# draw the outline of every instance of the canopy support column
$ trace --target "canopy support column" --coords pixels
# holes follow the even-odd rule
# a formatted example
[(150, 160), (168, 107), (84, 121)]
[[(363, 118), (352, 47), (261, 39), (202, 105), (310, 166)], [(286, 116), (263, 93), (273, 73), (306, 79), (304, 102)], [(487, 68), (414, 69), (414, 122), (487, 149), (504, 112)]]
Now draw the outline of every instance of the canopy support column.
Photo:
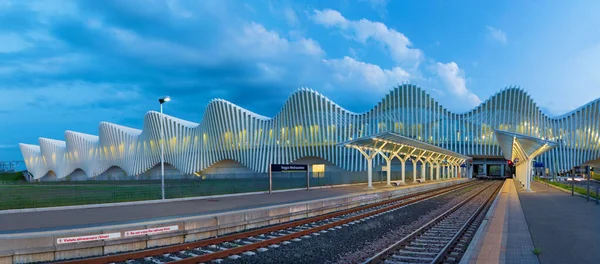
[(433, 175), (434, 169), (433, 162), (429, 162), (429, 167), (430, 171), (429, 176), (430, 174), (430, 180), (434, 180), (434, 173)]
[(411, 159), (411, 161), (413, 165), (413, 183), (417, 182), (416, 181), (417, 173), (417, 161), (416, 161), (413, 159)]
[(386, 164), (387, 182), (386, 186), (391, 186), (391, 162), (394, 156), (397, 156), (397, 154), (402, 148), (401, 146), (399, 149), (395, 151), (390, 155), (389, 156), (384, 154), (383, 152), (379, 151), (379, 154), (386, 160)]
[(412, 149), (411, 151), (404, 155), (404, 158), (400, 158), (400, 156), (398, 155), (400, 151), (400, 148), (398, 152), (393, 154), (391, 158), (396, 157), (401, 161), (401, 183), (406, 183), (405, 174), (406, 169), (405, 168), (406, 164), (405, 164), (407, 160), (410, 156), (415, 150), (416, 149)]
[(391, 186), (391, 159), (386, 159), (386, 168), (387, 184), (385, 185), (390, 186)]
[(362, 148), (358, 147), (353, 147), (356, 149), (367, 159), (367, 169), (368, 185), (368, 189), (373, 189), (372, 182), (372, 174), (373, 166), (372, 161), (373, 159), (386, 144), (385, 142), (384, 144), (380, 146), (377, 150), (371, 151), (371, 153), (366, 153)]
[(402, 183), (405, 183), (405, 164), (406, 160), (402, 159), (401, 160), (401, 179)]
[(421, 162), (421, 179), (423, 183), (426, 179), (426, 162), (422, 161)]

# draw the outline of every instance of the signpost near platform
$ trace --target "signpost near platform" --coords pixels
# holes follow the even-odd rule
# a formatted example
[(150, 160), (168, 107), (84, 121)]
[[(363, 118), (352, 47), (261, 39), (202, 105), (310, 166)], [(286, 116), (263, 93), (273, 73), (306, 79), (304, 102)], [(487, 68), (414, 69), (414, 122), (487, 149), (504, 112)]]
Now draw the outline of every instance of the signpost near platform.
[(308, 165), (304, 164), (270, 164), (269, 171), (269, 193), (271, 194), (273, 189), (272, 178), (272, 173), (275, 172), (306, 172), (307, 184), (307, 190), (309, 190), (310, 186), (310, 179), (309, 174)]

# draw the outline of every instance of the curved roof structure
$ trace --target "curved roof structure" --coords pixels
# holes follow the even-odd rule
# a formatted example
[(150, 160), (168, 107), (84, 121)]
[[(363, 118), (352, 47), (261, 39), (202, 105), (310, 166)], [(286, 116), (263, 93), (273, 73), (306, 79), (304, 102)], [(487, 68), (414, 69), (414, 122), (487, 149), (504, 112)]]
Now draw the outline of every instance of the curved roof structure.
[[(342, 147), (336, 144), (357, 138), (389, 131), (468, 156), (488, 156), (501, 157), (502, 153), (494, 134), (496, 129), (559, 142), (559, 146), (539, 157), (554, 170), (564, 170), (600, 157), (600, 141), (598, 135), (600, 131), (600, 99), (595, 100), (567, 114), (557, 117), (550, 117), (542, 111), (526, 92), (519, 88), (511, 87), (498, 92), (473, 109), (464, 113), (451, 113), (418, 86), (405, 84), (395, 88), (370, 110), (363, 113), (350, 112), (313, 90), (302, 88), (291, 95), (276, 116), (272, 118), (262, 116), (220, 99), (209, 102), (201, 123), (195, 123), (164, 115), (165, 133), (165, 160), (186, 175), (201, 171), (221, 160), (228, 159), (238, 161), (256, 172), (266, 172), (270, 163), (287, 163), (308, 156), (320, 157), (344, 169), (353, 171), (366, 169), (366, 163), (355, 150)], [(114, 165), (120, 167), (129, 175), (140, 175), (160, 162), (160, 114), (151, 110), (145, 115), (143, 129), (139, 130), (105, 122), (100, 123), (98, 137), (70, 131), (65, 132), (65, 141), (40, 138), (39, 145), (19, 144), (27, 167), (37, 180), (51, 170), (60, 178), (64, 178), (78, 168), (84, 171), (87, 177), (95, 177)]]

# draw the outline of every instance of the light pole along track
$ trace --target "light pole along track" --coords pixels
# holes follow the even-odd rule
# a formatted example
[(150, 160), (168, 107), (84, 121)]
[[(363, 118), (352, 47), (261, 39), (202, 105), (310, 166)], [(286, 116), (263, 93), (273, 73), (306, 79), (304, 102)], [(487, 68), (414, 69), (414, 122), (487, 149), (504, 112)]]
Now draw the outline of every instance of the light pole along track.
[[(194, 263), (205, 262), (238, 254), (285, 241), (290, 240), (337, 226), (345, 224), (367, 217), (424, 200), (460, 189), (475, 185), (481, 181), (473, 180), (468, 182), (432, 190), (423, 191), (384, 201), (378, 202), (317, 216), (284, 223), (228, 235), (192, 242), (145, 250), (81, 259), (58, 261), (54, 263), (76, 263), (89, 264), (123, 262), (129, 260), (140, 259), (188, 250), (195, 248), (204, 247), (256, 236), (263, 234), (280, 231), (329, 219), (334, 219), (329, 223), (280, 236), (233, 248), (196, 256), (170, 261), (168, 263)], [(340, 220), (337, 218), (350, 214), (351, 216)], [(356, 212), (367, 211), (360, 213)]]
[[(468, 208), (467, 204), (472, 201), (483, 192), (493, 186), (484, 189), (478, 192), (456, 205), (446, 211), (434, 219), (428, 222), (418, 229), (372, 257), (366, 260), (363, 264), (387, 263), (391, 264), (396, 263), (447, 263), (458, 262), (464, 252), (466, 246), (460, 249), (460, 253), (451, 254), (461, 238), (466, 238), (468, 229), (472, 230), (478, 226), (473, 226), (475, 221), (485, 209), (493, 202), (494, 198), (502, 187), (502, 184), (498, 184), (482, 204), (480, 204), (472, 213), (464, 214)], [(470, 241), (473, 232), (465, 239)]]

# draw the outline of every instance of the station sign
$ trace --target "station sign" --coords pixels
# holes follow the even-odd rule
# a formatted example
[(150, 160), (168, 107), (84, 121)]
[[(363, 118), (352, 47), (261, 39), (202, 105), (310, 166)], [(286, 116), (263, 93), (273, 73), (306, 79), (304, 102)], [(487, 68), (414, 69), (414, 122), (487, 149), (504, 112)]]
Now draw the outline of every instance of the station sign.
[(120, 238), (122, 233), (118, 232), (116, 233), (99, 234), (93, 235), (83, 236), (71, 237), (61, 238), (57, 238), (57, 244), (65, 244), (83, 242), (95, 241), (102, 240)]
[(519, 158), (515, 158), (513, 163), (515, 164), (519, 162)]
[(308, 170), (308, 165), (300, 164), (271, 164), (271, 171), (274, 172), (307, 172)]
[(534, 165), (535, 168), (541, 168), (545, 167), (543, 162), (535, 162)]
[(581, 174), (589, 174), (591, 170), (590, 167), (591, 166), (578, 166), (574, 167), (574, 173)]

